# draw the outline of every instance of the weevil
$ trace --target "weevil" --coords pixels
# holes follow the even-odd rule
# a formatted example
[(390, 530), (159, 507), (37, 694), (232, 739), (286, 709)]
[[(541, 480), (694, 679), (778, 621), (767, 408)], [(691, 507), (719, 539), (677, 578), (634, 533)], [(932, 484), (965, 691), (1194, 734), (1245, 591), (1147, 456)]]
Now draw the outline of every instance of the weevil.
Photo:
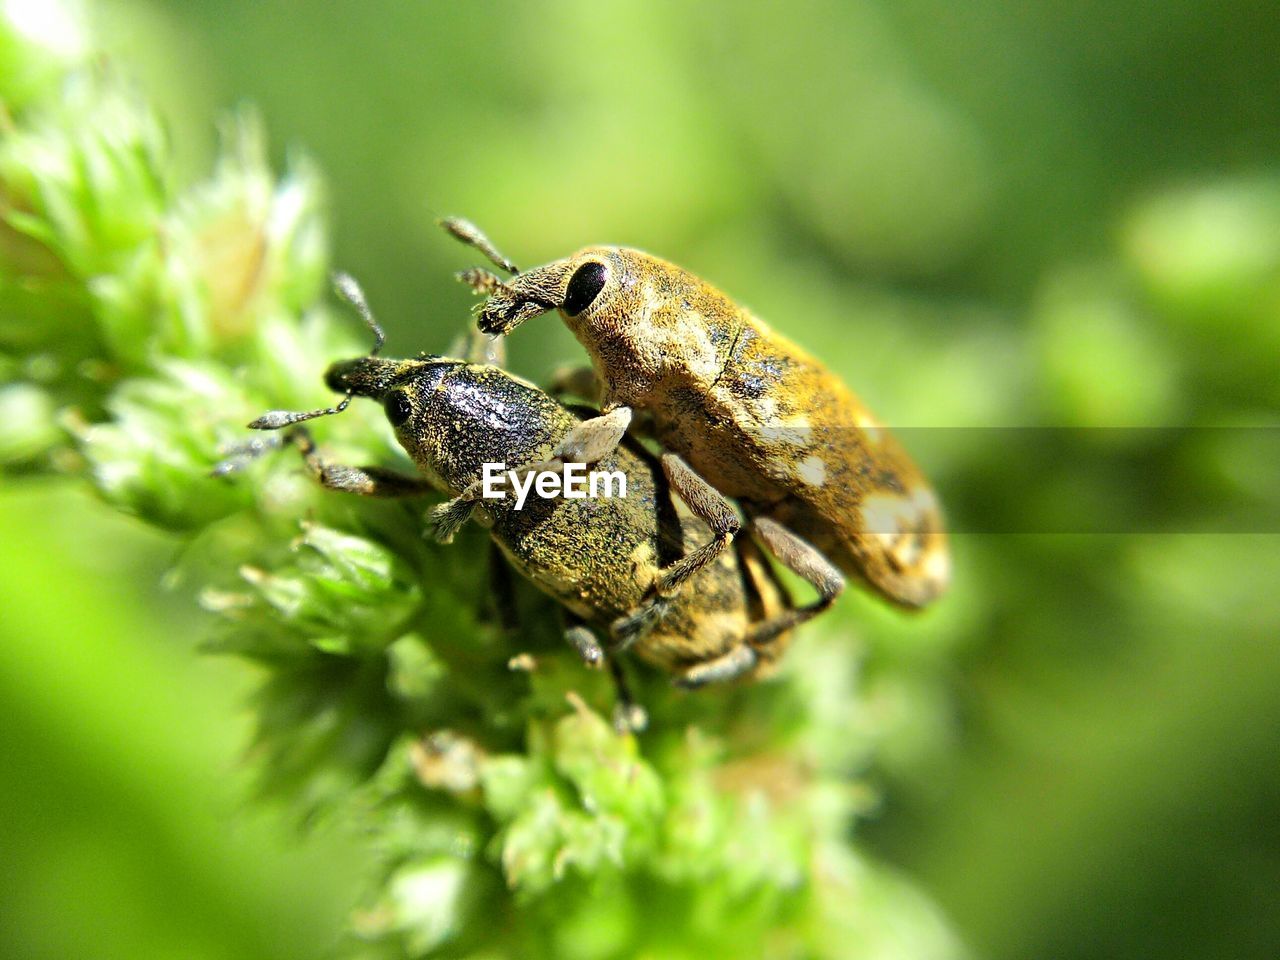
[[(828, 559), (896, 605), (921, 608), (943, 593), (950, 579), (949, 548), (938, 502), (925, 478), (898, 442), (844, 383), (824, 365), (707, 282), (676, 265), (643, 252), (622, 247), (594, 246), (539, 267), (521, 272), (469, 221), (448, 217), (441, 225), (512, 276), (505, 280), (479, 267), (458, 275), (486, 300), (479, 306), (477, 326), (484, 333), (500, 337), (534, 316), (556, 309), (590, 356), (603, 416), (620, 418), (643, 412), (651, 435), (667, 452), (661, 460), (677, 492), (684, 496), (691, 479), (703, 478), (719, 495), (738, 500), (758, 538), (787, 566), (807, 577)], [(717, 536), (690, 565), (709, 562), (734, 539), (738, 527), (718, 528), (709, 517)], [(818, 614), (835, 600), (829, 593), (803, 608), (807, 617)], [(696, 510), (707, 500), (696, 491), (689, 504)], [(662, 584), (668, 595), (680, 589), (675, 581)]]
[[(371, 496), (402, 497), (442, 490), (453, 497), (433, 512), (436, 535), (446, 542), (461, 523), (474, 515), (513, 567), (572, 614), (566, 637), (590, 665), (626, 648), (673, 674), (676, 683), (688, 687), (765, 674), (776, 663), (800, 614), (763, 554), (748, 540), (690, 572), (686, 568), (713, 533), (700, 518), (677, 508), (664, 472), (645, 449), (624, 436), (626, 421), (580, 416), (540, 389), (495, 366), (430, 355), (401, 361), (370, 355), (333, 364), (326, 373), (326, 384), (344, 397), (336, 406), (308, 412), (273, 411), (252, 422), (252, 428), (286, 430), (281, 436), (299, 448), (310, 472), (326, 487)], [(398, 440), (423, 475), (417, 478), (377, 467), (346, 467), (323, 461), (301, 421), (340, 412), (354, 395), (379, 401)], [(620, 471), (627, 477), (627, 496), (608, 499), (531, 499), (519, 510), (513, 498), (486, 499), (473, 496), (487, 463), (533, 463), (552, 470), (573, 462), (591, 462), (601, 471)], [(677, 579), (691, 578), (691, 589), (669, 599), (654, 588), (673, 573)], [(338, 288), (375, 325), (354, 282), (344, 277)], [(832, 591), (837, 572), (829, 568), (812, 577), (818, 591)], [(217, 472), (230, 473), (240, 462), (233, 457)], [(261, 443), (247, 453), (261, 453)]]

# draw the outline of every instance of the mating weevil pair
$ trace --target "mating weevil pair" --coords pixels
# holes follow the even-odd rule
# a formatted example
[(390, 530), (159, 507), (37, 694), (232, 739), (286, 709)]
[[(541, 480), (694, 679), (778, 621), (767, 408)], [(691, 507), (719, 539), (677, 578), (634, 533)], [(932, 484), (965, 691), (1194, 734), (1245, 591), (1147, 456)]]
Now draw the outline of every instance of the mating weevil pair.
[[(561, 604), (571, 619), (565, 636), (588, 664), (600, 664), (606, 656), (595, 632), (607, 635), (611, 652), (632, 648), (649, 661), (673, 673), (677, 682), (689, 687), (763, 671), (779, 657), (793, 619), (789, 597), (768, 563), (750, 540), (692, 573), (690, 589), (671, 599), (657, 595), (652, 588), (711, 537), (707, 525), (675, 506), (664, 475), (644, 447), (586, 421), (539, 389), (494, 366), (428, 355), (410, 360), (382, 359), (372, 355), (332, 364), (325, 377), (330, 388), (345, 395), (337, 406), (309, 412), (271, 411), (250, 424), (257, 429), (288, 429), (281, 436), (299, 448), (311, 473), (327, 488), (378, 497), (419, 496), (434, 489), (456, 494), (474, 488), (485, 464), (512, 461), (563, 465), (568, 449), (628, 478), (626, 497), (607, 499), (531, 499), (523, 511), (509, 497), (437, 510), (436, 534), (444, 540), (473, 509), (494, 542), (518, 572)], [(300, 422), (342, 411), (354, 395), (379, 401), (397, 437), (424, 477), (411, 477), (377, 467), (350, 467), (325, 462)], [(358, 288), (349, 278), (339, 277), (338, 288), (378, 330)], [(228, 473), (272, 445), (253, 444), (222, 464), (217, 472)], [(629, 726), (636, 725), (633, 711), (622, 714)]]
[[(664, 450), (662, 462), (673, 486), (712, 527), (717, 536), (690, 565), (710, 562), (737, 534), (737, 520), (724, 498), (737, 499), (757, 537), (779, 560), (810, 581), (832, 579), (831, 562), (897, 604), (921, 608), (945, 591), (950, 575), (948, 544), (936, 498), (913, 461), (842, 381), (814, 359), (708, 283), (677, 266), (640, 251), (615, 247), (590, 247), (550, 264), (520, 273), (472, 223), (450, 218), (444, 228), (513, 276), (506, 281), (481, 268), (458, 275), (487, 299), (479, 309), (478, 328), (487, 334), (506, 335), (527, 319), (555, 309), (590, 355), (604, 422), (629, 420), (635, 410), (647, 414), (649, 432)], [(813, 616), (831, 603), (834, 591), (826, 590), (801, 616)], [(714, 506), (704, 494), (707, 483), (720, 495)], [(725, 514), (733, 518), (726, 526), (716, 523)]]
[[(482, 332), (503, 335), (528, 318), (557, 308), (592, 358), (602, 413), (581, 422), (541, 392), (499, 371), (440, 358), (393, 362), (370, 356), (331, 367), (326, 382), (347, 395), (337, 407), (305, 414), (270, 413), (254, 425), (273, 429), (344, 408), (353, 394), (381, 400), (401, 442), (433, 485), (456, 495), (433, 515), (443, 539), (478, 508), (500, 547), (526, 576), (587, 622), (608, 628), (618, 647), (628, 644), (690, 685), (748, 675), (775, 660), (789, 629), (827, 608), (845, 586), (841, 571), (857, 576), (889, 600), (908, 607), (921, 607), (943, 592), (950, 576), (947, 543), (935, 497), (907, 455), (836, 376), (716, 289), (678, 267), (638, 251), (597, 246), (539, 268), (520, 273), (473, 224), (450, 218), (443, 225), (512, 276), (508, 281), (480, 268), (459, 275), (486, 299), (477, 323)], [(524, 518), (481, 503), (480, 465), (484, 457), (546, 468), (567, 462), (617, 464), (643, 479), (639, 498), (610, 512), (559, 500)], [(375, 495), (421, 492), (422, 482), (376, 470), (325, 466), (305, 438), (299, 442), (314, 472), (328, 486)], [(750, 540), (735, 539), (741, 522), (728, 497), (738, 501), (757, 541), (818, 590), (818, 600), (795, 609)], [(661, 448), (660, 467), (624, 438), (636, 411)], [(695, 514), (671, 525), (668, 486)], [(570, 634), (589, 660), (602, 655), (594, 638)], [(354, 286), (345, 292), (373, 324)]]

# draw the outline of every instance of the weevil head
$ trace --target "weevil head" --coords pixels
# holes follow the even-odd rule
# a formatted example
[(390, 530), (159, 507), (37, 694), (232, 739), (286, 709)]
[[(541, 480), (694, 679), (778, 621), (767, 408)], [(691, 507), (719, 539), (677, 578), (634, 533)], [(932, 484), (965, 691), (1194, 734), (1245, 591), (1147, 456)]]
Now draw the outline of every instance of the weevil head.
[(451, 371), (466, 364), (459, 360), (431, 355), (423, 355), (415, 359), (390, 359), (368, 356), (333, 363), (325, 373), (326, 385), (333, 391), (371, 399), (381, 404), (388, 421), (396, 433), (397, 439), (432, 483), (442, 488), (448, 488), (449, 484), (436, 468), (434, 456), (419, 456), (428, 443), (416, 433), (433, 425), (423, 423), (421, 416), (415, 416), (424, 406), (422, 399), (447, 379)]
[(504, 463), (511, 467), (540, 459), (575, 421), (574, 416), (544, 392), (497, 367), (426, 355), (412, 360), (395, 360), (365, 357), (336, 363), (329, 368), (325, 379), (331, 389), (379, 401), (399, 443), (433, 485), (458, 493), (483, 476), (484, 463)]
[(493, 291), (479, 312), (478, 327), (487, 334), (506, 334), (525, 320), (542, 313), (558, 309), (566, 319), (607, 316), (624, 307), (638, 275), (644, 273), (645, 261), (662, 262), (642, 253), (622, 248), (601, 246), (585, 248), (569, 257), (518, 274)]
[(568, 327), (588, 351), (598, 374), (611, 394), (632, 403), (646, 392), (649, 385), (673, 371), (684, 371), (694, 378), (712, 378), (723, 369), (746, 314), (718, 289), (678, 266), (647, 253), (622, 247), (588, 247), (569, 257), (522, 273), (496, 287), (480, 311), (479, 326), (486, 333), (505, 334), (529, 317), (556, 308)]

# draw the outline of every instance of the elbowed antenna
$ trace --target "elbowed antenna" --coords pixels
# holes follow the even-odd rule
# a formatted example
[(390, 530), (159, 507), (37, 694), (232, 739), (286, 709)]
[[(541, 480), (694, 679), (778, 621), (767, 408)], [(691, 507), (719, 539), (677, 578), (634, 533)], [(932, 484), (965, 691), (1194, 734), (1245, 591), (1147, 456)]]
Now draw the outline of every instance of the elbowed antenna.
[(488, 298), (478, 309), (478, 327), (483, 333), (493, 336), (503, 335), (529, 318), (557, 307), (557, 303), (537, 293), (526, 289), (535, 271), (523, 275), (516, 265), (498, 249), (482, 230), (470, 221), (459, 217), (443, 217), (438, 219), (438, 224), (456, 239), (482, 253), (491, 263), (514, 276), (516, 287), (485, 268), (475, 267), (456, 273), (457, 279), (469, 286), (474, 292)]
[[(338, 296), (353, 307), (374, 336), (374, 343), (367, 357), (376, 357), (385, 343), (385, 334), (369, 307), (362, 289), (357, 281), (347, 273), (338, 271), (332, 274), (331, 279), (334, 289)], [(249, 429), (262, 430), (278, 430), (305, 421), (341, 413), (349, 406), (353, 393), (349, 388), (340, 402), (333, 406), (307, 411), (271, 410), (247, 424)]]
[(510, 287), (494, 273), (482, 267), (473, 267), (456, 273), (455, 278), (468, 286), (477, 294), (485, 296), (490, 296), (498, 292), (513, 293)]
[(437, 223), (457, 240), (478, 250), (492, 263), (499, 268), (513, 275), (520, 272), (516, 265), (502, 253), (498, 249), (482, 230), (469, 220), (451, 216), (439, 218)]
[(274, 410), (265, 413), (248, 424), (248, 429), (261, 430), (278, 430), (305, 421), (326, 416), (335, 415), (344, 411), (351, 401), (351, 394), (347, 394), (337, 405), (331, 407), (302, 412), (296, 411)]
[(373, 358), (379, 354), (385, 342), (385, 334), (369, 307), (362, 289), (356, 280), (350, 275), (344, 272), (339, 271), (332, 274), (332, 281), (335, 292), (352, 306), (374, 335), (375, 341), (368, 355)]
[[(471, 221), (457, 217), (441, 217), (436, 222), (447, 232), (456, 239), (480, 252), (497, 267), (513, 275), (520, 273), (517, 266), (497, 248), (489, 238)], [(511, 296), (515, 293), (499, 276), (482, 267), (474, 267), (456, 273), (454, 277), (471, 288), (473, 292), (486, 297), (501, 293)]]

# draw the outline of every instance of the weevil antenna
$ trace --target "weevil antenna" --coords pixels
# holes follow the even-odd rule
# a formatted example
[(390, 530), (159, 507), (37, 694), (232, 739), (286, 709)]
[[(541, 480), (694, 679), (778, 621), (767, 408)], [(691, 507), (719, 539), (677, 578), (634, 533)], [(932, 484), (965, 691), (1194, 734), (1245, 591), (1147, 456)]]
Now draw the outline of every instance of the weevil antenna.
[(496, 293), (503, 292), (514, 298), (517, 294), (495, 274), (483, 267), (474, 267), (455, 273), (455, 278), (470, 287), (474, 292), (483, 296), (491, 296)]
[(371, 311), (360, 284), (350, 275), (341, 271), (333, 273), (331, 278), (334, 289), (338, 296), (353, 307), (374, 336), (374, 344), (369, 353), (369, 357), (377, 357), (385, 342), (385, 333)]
[(436, 222), (456, 239), (476, 249), (497, 267), (513, 275), (520, 272), (516, 265), (498, 249), (482, 230), (470, 221), (460, 217), (442, 217)]
[[(357, 281), (346, 272), (334, 272), (331, 278), (336, 294), (353, 307), (374, 336), (374, 343), (368, 355), (376, 358), (385, 343), (385, 334), (369, 307), (362, 289)], [(262, 430), (279, 430), (306, 421), (343, 412), (350, 404), (353, 394), (349, 389), (340, 401), (334, 406), (308, 411), (295, 411), (275, 410), (269, 411), (248, 424), (249, 429)]]
[(347, 392), (339, 403), (331, 407), (307, 411), (295, 411), (275, 410), (269, 411), (248, 424), (248, 429), (263, 430), (278, 430), (305, 421), (341, 413), (348, 407), (352, 398), (351, 392)]

